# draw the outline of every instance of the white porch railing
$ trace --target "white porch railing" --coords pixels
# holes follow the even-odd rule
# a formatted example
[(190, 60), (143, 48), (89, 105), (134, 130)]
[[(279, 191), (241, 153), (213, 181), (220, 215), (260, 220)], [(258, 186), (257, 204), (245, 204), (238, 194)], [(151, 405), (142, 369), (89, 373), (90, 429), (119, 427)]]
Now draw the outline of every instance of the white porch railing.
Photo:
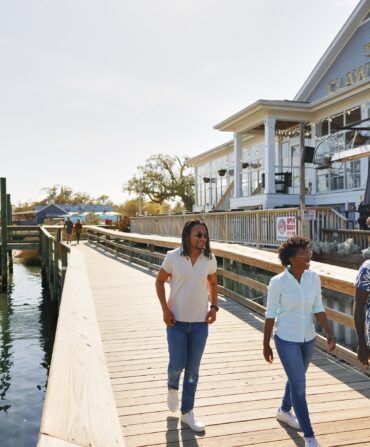
[[(276, 247), (281, 243), (276, 238), (276, 217), (297, 217), (297, 233), (302, 235), (300, 213), (299, 208), (285, 208), (281, 209), (225, 212), (173, 215), (166, 215), (135, 217), (131, 219), (131, 231), (140, 234), (151, 234), (180, 237), (185, 221), (195, 218), (200, 219), (207, 224), (211, 240), (239, 243), (259, 247), (260, 245)], [(321, 208), (309, 208), (316, 210), (316, 220), (307, 222), (307, 235), (314, 241), (320, 240), (321, 229), (327, 228), (334, 229), (345, 229), (347, 220), (344, 216), (330, 208), (319, 207)]]

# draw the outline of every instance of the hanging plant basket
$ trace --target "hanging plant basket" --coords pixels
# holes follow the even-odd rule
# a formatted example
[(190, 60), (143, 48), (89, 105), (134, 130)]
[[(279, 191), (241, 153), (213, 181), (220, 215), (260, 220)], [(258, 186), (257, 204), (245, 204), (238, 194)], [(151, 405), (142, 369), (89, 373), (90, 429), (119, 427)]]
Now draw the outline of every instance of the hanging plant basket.
[(223, 177), (226, 173), (226, 169), (222, 169), (218, 170), (218, 172), (219, 176)]
[(205, 183), (209, 183), (210, 182), (210, 178), (208, 177), (203, 177), (203, 182)]
[(231, 177), (234, 176), (234, 169), (230, 169), (228, 172)]
[(243, 161), (242, 166), (243, 169), (248, 168), (249, 164), (248, 162), (244, 162)]

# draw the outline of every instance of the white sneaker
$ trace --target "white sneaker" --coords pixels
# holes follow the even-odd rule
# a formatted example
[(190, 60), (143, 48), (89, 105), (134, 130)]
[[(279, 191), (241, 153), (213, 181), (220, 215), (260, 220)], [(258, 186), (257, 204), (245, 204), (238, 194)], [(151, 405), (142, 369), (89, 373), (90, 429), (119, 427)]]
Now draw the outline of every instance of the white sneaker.
[(276, 415), (277, 420), (278, 420), (287, 424), (291, 427), (295, 429), (300, 430), (300, 426), (298, 421), (296, 417), (290, 412), (285, 412), (279, 408)]
[(186, 424), (194, 431), (198, 432), (202, 432), (206, 429), (204, 423), (199, 420), (195, 419), (195, 417), (193, 412), (192, 410), (187, 413), (181, 415), (181, 421)]
[(320, 446), (315, 437), (311, 437), (307, 438), (306, 437), (304, 438), (305, 442), (305, 447), (320, 447)]
[(167, 401), (168, 408), (171, 412), (175, 412), (177, 411), (179, 407), (178, 390), (174, 389), (168, 388), (168, 392)]

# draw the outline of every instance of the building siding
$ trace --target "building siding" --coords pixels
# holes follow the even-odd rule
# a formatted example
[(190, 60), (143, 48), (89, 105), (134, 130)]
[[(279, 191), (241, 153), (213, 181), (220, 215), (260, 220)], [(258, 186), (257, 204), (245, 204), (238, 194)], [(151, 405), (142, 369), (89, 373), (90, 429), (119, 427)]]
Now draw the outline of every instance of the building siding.
[[(370, 57), (365, 54), (364, 45), (370, 42), (370, 21), (360, 26), (338, 56), (334, 62), (329, 68), (314, 90), (308, 98), (309, 103), (328, 96), (328, 83), (337, 78), (344, 78), (347, 72), (351, 72), (359, 67), (370, 63)], [(370, 80), (370, 73), (369, 71), (367, 79)]]

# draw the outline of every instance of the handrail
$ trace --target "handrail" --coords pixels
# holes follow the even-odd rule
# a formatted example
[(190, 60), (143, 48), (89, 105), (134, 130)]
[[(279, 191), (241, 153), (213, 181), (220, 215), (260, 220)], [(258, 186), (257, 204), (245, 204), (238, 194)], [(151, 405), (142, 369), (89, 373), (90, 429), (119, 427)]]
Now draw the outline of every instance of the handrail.
[[(239, 245), (213, 242), (212, 251), (218, 258), (222, 258), (224, 267), (218, 269), (218, 275), (220, 282), (220, 291), (225, 295), (237, 301), (264, 316), (265, 307), (251, 299), (235, 291), (229, 285), (231, 281), (248, 287), (265, 295), (268, 285), (245, 274), (241, 275), (230, 269), (230, 263), (238, 263), (273, 273), (280, 273), (282, 269), (277, 254)], [(179, 238), (152, 235), (132, 234), (109, 230), (104, 230), (97, 227), (90, 227), (88, 231), (89, 242), (97, 245), (117, 256), (152, 269), (158, 270), (160, 266), (159, 260), (163, 259), (164, 254), (154, 249), (174, 248), (179, 246)], [(354, 295), (354, 284), (357, 272), (356, 270), (324, 264), (312, 261), (310, 267), (320, 275), (322, 287), (351, 297)], [(330, 307), (326, 307), (329, 319), (349, 329), (354, 329), (353, 316)], [(366, 372), (366, 368), (358, 361), (355, 353), (344, 346), (338, 345), (335, 355), (362, 370)], [(325, 348), (325, 341), (323, 337), (318, 336), (319, 344)], [(350, 312), (351, 307), (347, 306), (347, 310)], [(140, 244), (140, 248), (132, 244)]]
[(325, 228), (321, 230), (322, 234), (322, 240), (328, 242), (334, 242), (341, 243), (349, 239), (353, 239), (354, 244), (356, 244), (360, 249), (364, 249), (368, 248), (370, 240), (370, 230), (362, 230), (340, 229), (335, 229)]
[(56, 301), (60, 304), (61, 297), (68, 260), (68, 255), (70, 252), (70, 247), (60, 241), (60, 229), (57, 234), (57, 238), (51, 235), (45, 227), (39, 226), (40, 242), (40, 246), (39, 250), (41, 259), (41, 263), (48, 285), (49, 291), (52, 301)]
[(75, 250), (70, 253), (59, 313), (57, 328), (41, 424), (38, 447), (77, 446), (88, 447), (92, 446), (125, 447), (109, 377), (91, 290), (84, 257), (82, 253)]
[[(199, 213), (188, 213), (181, 215), (160, 215), (135, 217), (131, 218), (131, 230), (136, 233), (166, 235), (176, 236), (180, 235), (185, 221), (194, 218), (201, 219), (207, 223), (211, 239), (216, 240), (258, 246), (276, 247), (281, 243), (277, 240), (276, 217), (296, 217), (297, 232), (302, 234), (302, 221), (299, 208), (281, 208), (279, 209), (253, 210)], [(348, 219), (329, 207), (309, 207), (316, 211), (316, 219), (307, 222), (305, 235), (314, 241), (320, 240), (321, 228), (345, 228), (347, 223)]]

